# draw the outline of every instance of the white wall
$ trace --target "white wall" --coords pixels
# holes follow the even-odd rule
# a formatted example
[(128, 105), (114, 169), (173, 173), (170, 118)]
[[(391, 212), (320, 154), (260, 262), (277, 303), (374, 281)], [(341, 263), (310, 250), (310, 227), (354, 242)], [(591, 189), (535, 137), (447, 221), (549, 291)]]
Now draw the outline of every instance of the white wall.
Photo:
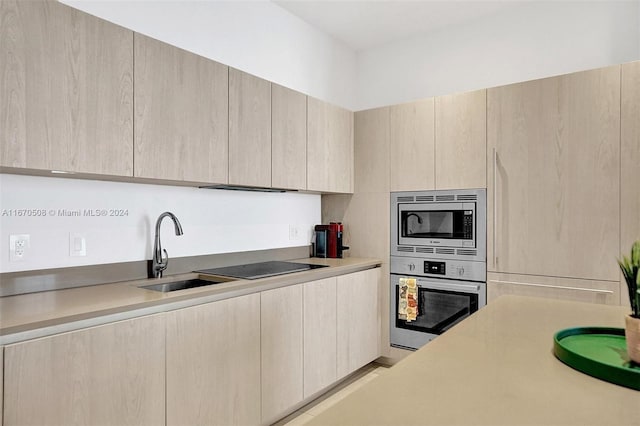
[[(259, 193), (68, 179), (0, 174), (0, 272), (6, 272), (143, 260), (152, 258), (154, 229), (156, 220), (163, 211), (171, 211), (179, 218), (185, 235), (177, 237), (170, 219), (165, 217), (161, 230), (162, 244), (171, 257), (176, 257), (310, 245), (312, 225), (320, 223), (320, 195), (285, 193)], [(9, 238), (10, 234), (29, 234), (31, 244), (23, 261), (9, 262)], [(69, 236), (70, 232), (86, 234), (87, 257), (69, 257)], [(129, 214), (119, 217), (92, 217), (83, 215), (85, 209), (126, 209)], [(45, 217), (14, 216), (19, 209), (36, 209), (46, 211)], [(295, 225), (302, 231), (298, 239), (290, 240), (289, 225)], [(64, 217), (58, 210), (81, 210), (81, 217)]]
[(357, 110), (372, 108), (428, 97), (496, 86), (626, 62), (640, 59), (640, 1), (550, 1), (532, 2), (506, 9), (503, 13), (459, 26), (446, 29), (424, 36), (396, 42), (359, 52), (357, 62)]
[(136, 0), (61, 0), (66, 4), (138, 32), (317, 98), (351, 109), (355, 108), (355, 81), (356, 60), (355, 53), (346, 46), (314, 28), (299, 18), (269, 1), (204, 1), (184, 0), (180, 1)]

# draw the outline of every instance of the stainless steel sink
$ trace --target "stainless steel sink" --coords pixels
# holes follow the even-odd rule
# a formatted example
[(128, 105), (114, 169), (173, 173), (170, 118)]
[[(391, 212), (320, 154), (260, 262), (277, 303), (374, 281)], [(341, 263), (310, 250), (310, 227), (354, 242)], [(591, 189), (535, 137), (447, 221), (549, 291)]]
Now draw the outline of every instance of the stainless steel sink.
[(145, 289), (162, 292), (170, 292), (180, 290), (213, 285), (230, 281), (228, 280), (212, 280), (194, 279), (189, 280), (183, 280), (174, 282), (162, 283), (150, 285), (139, 287)]

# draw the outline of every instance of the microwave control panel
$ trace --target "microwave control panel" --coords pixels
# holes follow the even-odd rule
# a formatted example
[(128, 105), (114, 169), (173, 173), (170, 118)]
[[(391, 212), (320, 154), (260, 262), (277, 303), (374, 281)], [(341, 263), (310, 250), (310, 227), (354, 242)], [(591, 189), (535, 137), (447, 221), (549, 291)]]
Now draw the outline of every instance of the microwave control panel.
[(393, 274), (441, 278), (476, 281), (486, 281), (486, 263), (473, 261), (446, 260), (426, 260), (423, 258), (391, 257), (390, 268), (390, 272)]

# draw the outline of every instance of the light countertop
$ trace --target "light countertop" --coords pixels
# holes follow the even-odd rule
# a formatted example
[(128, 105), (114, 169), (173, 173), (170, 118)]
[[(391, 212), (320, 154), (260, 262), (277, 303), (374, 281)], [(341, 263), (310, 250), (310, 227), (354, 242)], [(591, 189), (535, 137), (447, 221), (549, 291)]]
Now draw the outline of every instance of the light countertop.
[(615, 426), (640, 425), (640, 392), (593, 378), (566, 366), (553, 355), (553, 335), (561, 329), (580, 326), (601, 326), (624, 327), (624, 317), (629, 308), (514, 296), (503, 296), (422, 348), (316, 417), (308, 425), (599, 425)]
[(170, 276), (159, 279), (151, 279), (114, 283), (4, 297), (0, 297), (0, 345), (116, 321), (229, 298), (299, 283), (306, 282), (349, 273), (373, 267), (382, 263), (377, 259), (353, 258), (335, 259), (306, 258), (290, 260), (295, 262), (326, 265), (330, 267), (253, 280), (239, 279), (225, 283), (165, 293), (138, 288), (145, 285), (195, 278), (206, 275), (193, 273)]

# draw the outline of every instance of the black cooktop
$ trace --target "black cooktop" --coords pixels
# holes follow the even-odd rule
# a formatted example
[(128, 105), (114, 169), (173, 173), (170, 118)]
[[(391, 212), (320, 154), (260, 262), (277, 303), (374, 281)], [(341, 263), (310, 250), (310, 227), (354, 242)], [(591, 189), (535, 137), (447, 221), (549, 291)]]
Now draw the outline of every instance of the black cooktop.
[(209, 269), (193, 271), (197, 273), (216, 275), (238, 278), (246, 279), (250, 280), (309, 270), (324, 267), (328, 265), (320, 265), (280, 261), (269, 261), (264, 262), (249, 264)]

